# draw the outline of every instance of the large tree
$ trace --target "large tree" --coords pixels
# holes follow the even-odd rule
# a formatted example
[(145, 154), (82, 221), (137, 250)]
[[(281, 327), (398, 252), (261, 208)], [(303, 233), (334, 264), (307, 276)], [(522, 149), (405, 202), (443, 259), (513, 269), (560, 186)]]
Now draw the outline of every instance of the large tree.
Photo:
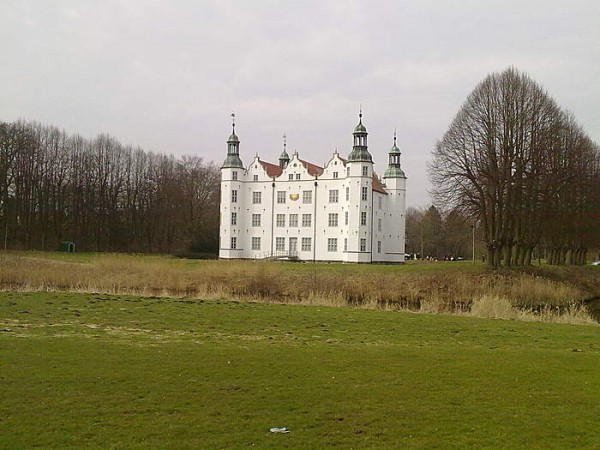
[[(512, 67), (501, 73), (494, 73), (485, 78), (468, 97), (441, 140), (436, 144), (429, 169), (436, 201), (458, 209), (481, 223), (488, 252), (488, 262), (492, 267), (528, 264), (534, 248), (544, 240), (547, 247), (564, 256), (550, 261), (561, 262), (566, 254), (572, 255), (570, 261), (580, 263), (585, 260), (585, 249), (597, 236), (597, 232), (581, 233), (590, 227), (593, 214), (589, 208), (591, 202), (597, 202), (596, 191), (598, 148), (542, 88), (530, 78)], [(591, 203), (596, 211), (600, 205)]]

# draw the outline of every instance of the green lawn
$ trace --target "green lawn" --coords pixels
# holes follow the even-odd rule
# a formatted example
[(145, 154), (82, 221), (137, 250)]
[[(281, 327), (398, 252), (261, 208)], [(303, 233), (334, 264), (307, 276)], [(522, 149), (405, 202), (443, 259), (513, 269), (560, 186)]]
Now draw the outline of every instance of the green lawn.
[[(600, 327), (583, 326), (489, 320), (355, 309), (231, 302), (210, 302), (81, 294), (1, 292), (0, 297), (0, 448), (308, 448), (477, 447), (500, 448), (598, 448), (600, 441)], [(286, 426), (289, 434), (269, 434), (269, 428)]]

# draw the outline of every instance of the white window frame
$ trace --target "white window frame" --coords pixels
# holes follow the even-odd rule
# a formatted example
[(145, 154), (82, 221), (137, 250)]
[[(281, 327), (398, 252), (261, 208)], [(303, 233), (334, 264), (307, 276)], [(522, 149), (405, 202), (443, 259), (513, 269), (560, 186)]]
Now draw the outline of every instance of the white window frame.
[(277, 214), (276, 217), (276, 227), (285, 227), (285, 214)]
[(306, 252), (310, 252), (312, 249), (312, 239), (309, 237), (303, 237), (301, 240), (301, 251)]
[(262, 192), (260, 191), (253, 191), (253, 204), (261, 204), (262, 200)]
[(311, 227), (312, 225), (312, 215), (310, 214), (302, 214), (302, 227)]
[(252, 250), (257, 251), (259, 251), (261, 248), (261, 237), (252, 237)]
[(360, 241), (360, 251), (362, 252), (366, 252), (366, 248), (367, 242), (366, 238), (361, 238)]
[(328, 244), (327, 251), (330, 252), (337, 252), (337, 238), (328, 238)]
[(231, 202), (233, 203), (237, 203), (238, 195), (238, 191), (236, 190), (232, 190), (231, 193)]
[(288, 227), (298, 227), (298, 214), (289, 214), (288, 225)]
[(302, 203), (305, 204), (312, 204), (312, 191), (308, 190), (304, 190), (303, 193)]
[(338, 214), (336, 213), (329, 213), (328, 218), (328, 226), (331, 227), (337, 227), (338, 225)]
[(286, 191), (277, 191), (277, 203), (280, 204), (285, 204), (286, 202)]
[(231, 249), (237, 249), (237, 237), (231, 237), (230, 244)]
[(231, 225), (236, 226), (237, 224), (237, 212), (231, 212)]
[(285, 251), (285, 237), (276, 237), (275, 242), (275, 247), (276, 251)]
[(368, 188), (367, 186), (363, 186), (361, 189), (361, 200), (364, 201), (368, 200)]
[(252, 214), (252, 227), (260, 227), (261, 225), (261, 214)]
[(361, 211), (361, 213), (360, 222), (361, 226), (367, 226), (367, 212), (363, 211)]

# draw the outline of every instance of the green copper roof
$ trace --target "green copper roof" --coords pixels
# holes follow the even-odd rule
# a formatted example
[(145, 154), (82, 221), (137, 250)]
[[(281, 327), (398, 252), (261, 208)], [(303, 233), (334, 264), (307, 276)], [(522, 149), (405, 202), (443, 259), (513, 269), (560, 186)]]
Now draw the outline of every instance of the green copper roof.
[(222, 168), (242, 168), (243, 170), (243, 164), (241, 160), (238, 155), (232, 154), (228, 154), (223, 164)]
[(232, 133), (228, 139), (227, 143), (238, 143), (240, 142), (239, 139), (235, 133)]
[(373, 162), (372, 157), (366, 147), (354, 147), (348, 157), (348, 162), (361, 162), (359, 161), (368, 162)]
[(289, 161), (290, 159), (290, 158), (287, 152), (284, 150), (279, 157), (280, 160), (284, 160)]
[(406, 178), (406, 176), (402, 169), (399, 167), (395, 167), (391, 166), (386, 169), (383, 178)]
[(355, 127), (354, 132), (355, 133), (365, 133), (367, 132), (366, 127), (361, 123), (363, 122), (359, 122), (359, 124)]

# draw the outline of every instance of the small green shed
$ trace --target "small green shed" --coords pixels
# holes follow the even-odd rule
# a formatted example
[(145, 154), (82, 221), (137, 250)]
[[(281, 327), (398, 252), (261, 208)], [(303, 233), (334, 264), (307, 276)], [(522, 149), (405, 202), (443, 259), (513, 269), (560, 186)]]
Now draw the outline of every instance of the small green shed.
[(70, 241), (65, 241), (60, 244), (60, 250), (61, 252), (65, 252), (74, 253), (75, 251), (75, 243)]

